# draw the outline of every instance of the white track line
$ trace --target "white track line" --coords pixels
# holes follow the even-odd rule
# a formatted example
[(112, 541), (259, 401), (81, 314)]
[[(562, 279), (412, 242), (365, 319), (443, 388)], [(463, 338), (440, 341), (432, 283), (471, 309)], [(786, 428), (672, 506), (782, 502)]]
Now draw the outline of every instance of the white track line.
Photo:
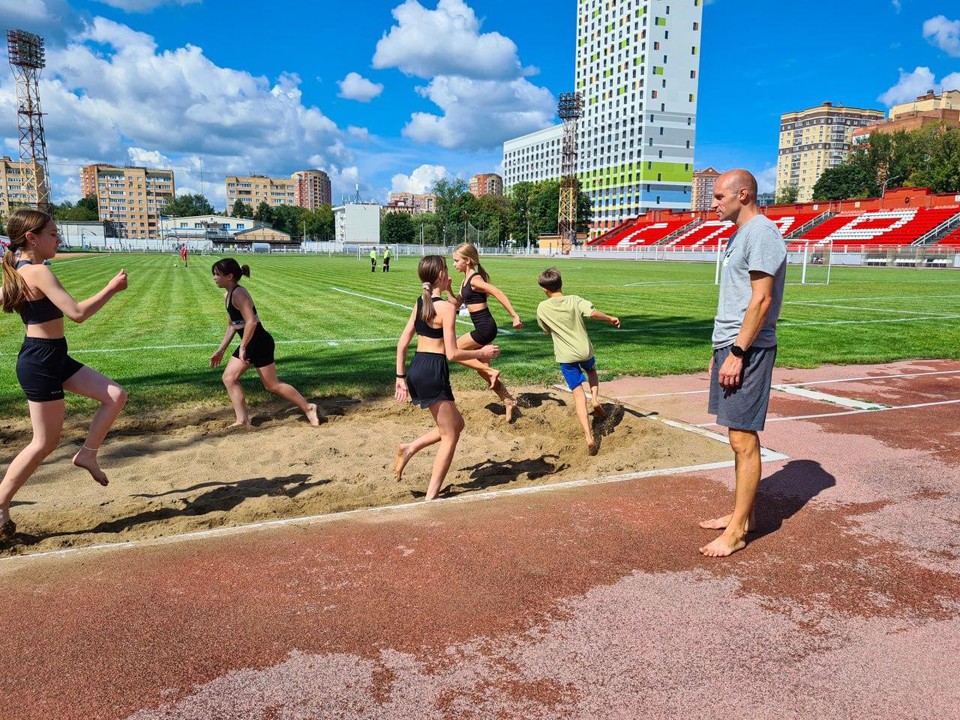
[(823, 321), (782, 321), (778, 322), (778, 326), (789, 326), (798, 327), (832, 325), (854, 325), (877, 324), (904, 322), (921, 322), (931, 320), (960, 319), (960, 315), (936, 315), (938, 316), (907, 318), (890, 318), (875, 320)]
[[(868, 410), (854, 410), (796, 416), (767, 418), (767, 423), (841, 416), (902, 410), (916, 409), (928, 407), (941, 406), (956, 404), (960, 404), (960, 399), (940, 401), (914, 404), (903, 406), (898, 406), (884, 407)], [(717, 426), (717, 423), (704, 423), (696, 426), (703, 428)]]
[(773, 385), (772, 389), (789, 394), (795, 395), (809, 399), (861, 410), (876, 410), (888, 407), (882, 404), (866, 402), (844, 397), (788, 385)]
[[(345, 294), (393, 306), (402, 308), (406, 310), (411, 310), (410, 306), (405, 305), (384, 299), (362, 294), (336, 287), (331, 286), (331, 290)], [(456, 322), (474, 327), (472, 321), (468, 321), (457, 317)], [(498, 329), (498, 334), (507, 335), (514, 334), (510, 331)]]
[[(43, 558), (60, 557), (104, 551), (128, 550), (140, 547), (173, 544), (192, 540), (241, 534), (253, 531), (290, 525), (307, 525), (333, 522), (360, 515), (386, 513), (428, 507), (423, 501), (378, 507), (363, 508), (335, 513), (268, 521), (238, 526), (217, 528), (146, 540), (111, 543), (0, 558), (0, 565), (28, 562)], [(429, 507), (444, 506), (451, 504), (487, 501), (506, 496), (541, 493), (593, 485), (608, 484), (661, 476), (702, 472), (733, 467), (734, 461), (719, 462), (659, 469), (527, 487), (483, 492), (465, 493), (452, 498), (441, 498), (430, 502)], [(786, 456), (765, 458), (769, 460), (785, 459)]]
[(867, 376), (843, 378), (838, 379), (811, 381), (792, 383), (783, 383), (784, 386), (802, 387), (810, 385), (816, 385), (877, 380), (918, 377), (942, 375), (960, 375), (960, 370), (952, 370), (948, 371), (935, 371), (874, 376)]
[[(924, 301), (930, 298), (960, 298), (960, 294), (943, 294), (939, 295), (907, 296), (879, 296), (857, 297), (828, 298), (819, 300), (822, 302), (839, 302), (880, 300), (901, 302), (909, 300), (918, 301)], [(806, 301), (784, 301), (784, 304), (800, 304)]]

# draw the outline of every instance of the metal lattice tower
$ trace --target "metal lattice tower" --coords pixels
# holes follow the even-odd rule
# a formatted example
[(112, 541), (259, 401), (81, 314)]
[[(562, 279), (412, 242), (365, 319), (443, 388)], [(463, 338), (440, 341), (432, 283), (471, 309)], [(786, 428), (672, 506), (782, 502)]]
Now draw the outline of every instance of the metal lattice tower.
[(559, 97), (558, 114), (563, 124), (563, 135), (561, 165), (561, 175), (558, 220), (558, 232), (562, 243), (573, 243), (576, 237), (577, 209), (577, 194), (578, 184), (576, 176), (578, 153), (577, 130), (578, 122), (582, 115), (583, 106), (582, 95), (578, 92), (573, 93), (561, 93)]
[(7, 37), (9, 61), (17, 83), (19, 146), (19, 156), (24, 168), (24, 183), (27, 197), (33, 200), (38, 208), (45, 210), (50, 207), (50, 198), (47, 165), (47, 155), (38, 87), (39, 73), (45, 65), (45, 54), (43, 37), (20, 30), (7, 30)]

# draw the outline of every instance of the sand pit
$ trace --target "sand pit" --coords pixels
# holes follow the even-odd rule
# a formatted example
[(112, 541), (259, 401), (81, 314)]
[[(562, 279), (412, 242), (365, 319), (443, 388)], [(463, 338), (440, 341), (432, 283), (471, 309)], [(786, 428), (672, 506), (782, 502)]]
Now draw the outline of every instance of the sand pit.
[[(19, 492), (10, 511), (18, 526), (16, 542), (0, 547), (0, 555), (26, 554), (87, 545), (164, 537), (199, 530), (412, 502), (423, 499), (435, 450), (425, 450), (410, 462), (399, 484), (390, 474), (397, 442), (411, 440), (431, 427), (429, 412), (388, 400), (365, 401), (336, 397), (317, 400), (326, 421), (318, 428), (310, 427), (298, 411), (280, 403), (253, 407), (254, 431), (227, 429), (234, 416), (218, 397), (216, 406), (171, 412), (157, 417), (122, 417), (101, 450), (101, 464), (111, 479), (106, 489), (69, 463), (83, 437), (89, 416), (69, 416), (62, 444)], [(589, 457), (573, 411), (571, 395), (552, 388), (521, 388), (517, 392), (521, 416), (511, 425), (504, 423), (503, 408), (488, 391), (460, 391), (457, 400), (467, 426), (440, 498), (732, 459), (724, 443), (665, 425), (636, 411), (605, 402), (608, 417), (595, 425), (600, 447), (598, 455)], [(20, 419), (0, 424), (3, 468), (30, 438), (29, 423)]]

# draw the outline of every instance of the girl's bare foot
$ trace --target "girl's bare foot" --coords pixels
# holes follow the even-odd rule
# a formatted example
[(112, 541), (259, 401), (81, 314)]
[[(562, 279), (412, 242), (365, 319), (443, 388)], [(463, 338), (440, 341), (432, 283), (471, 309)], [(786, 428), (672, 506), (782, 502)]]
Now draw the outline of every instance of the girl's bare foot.
[(317, 427), (320, 425), (319, 417), (317, 412), (317, 408), (316, 404), (310, 403), (307, 407), (306, 415), (309, 422), (312, 426)]
[(103, 486), (108, 486), (108, 478), (99, 466), (97, 459), (97, 450), (83, 446), (75, 455), (72, 460), (73, 464), (88, 471), (96, 482)]
[(505, 410), (505, 417), (508, 424), (512, 422), (514, 414), (517, 404), (515, 400), (511, 399), (511, 400), (504, 400)]
[(397, 448), (394, 465), (393, 466), (393, 473), (397, 482), (401, 481), (404, 468), (412, 456), (412, 454), (408, 452), (408, 446), (401, 444), (397, 446)]
[(239, 420), (229, 426), (229, 428), (234, 428), (247, 430), (251, 430), (253, 426), (249, 421), (244, 422)]
[(709, 557), (726, 557), (746, 547), (746, 542), (742, 537), (738, 538), (730, 536), (726, 532), (710, 543), (700, 548), (699, 551), (702, 555)]
[(490, 367), (489, 372), (490, 374), (488, 380), (490, 389), (493, 389), (496, 385), (500, 375), (500, 371)]
[(593, 403), (593, 413), (596, 418), (601, 419), (606, 418), (607, 414), (605, 410), (600, 403)]

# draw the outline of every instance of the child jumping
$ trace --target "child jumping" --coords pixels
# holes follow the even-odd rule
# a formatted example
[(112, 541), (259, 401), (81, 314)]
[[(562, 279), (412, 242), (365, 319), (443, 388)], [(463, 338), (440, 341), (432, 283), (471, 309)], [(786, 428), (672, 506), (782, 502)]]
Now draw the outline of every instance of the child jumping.
[(581, 384), (588, 380), (591, 392), (593, 412), (596, 417), (604, 418), (606, 414), (598, 400), (599, 389), (593, 348), (587, 333), (583, 318), (587, 317), (608, 322), (616, 328), (620, 329), (620, 320), (596, 310), (592, 303), (576, 295), (563, 295), (562, 290), (562, 278), (557, 268), (550, 268), (539, 274), (538, 283), (548, 298), (537, 306), (537, 323), (553, 340), (556, 361), (560, 364), (560, 369), (574, 397), (576, 413), (584, 432), (590, 455), (595, 454), (597, 449), (588, 417), (585, 394)]

